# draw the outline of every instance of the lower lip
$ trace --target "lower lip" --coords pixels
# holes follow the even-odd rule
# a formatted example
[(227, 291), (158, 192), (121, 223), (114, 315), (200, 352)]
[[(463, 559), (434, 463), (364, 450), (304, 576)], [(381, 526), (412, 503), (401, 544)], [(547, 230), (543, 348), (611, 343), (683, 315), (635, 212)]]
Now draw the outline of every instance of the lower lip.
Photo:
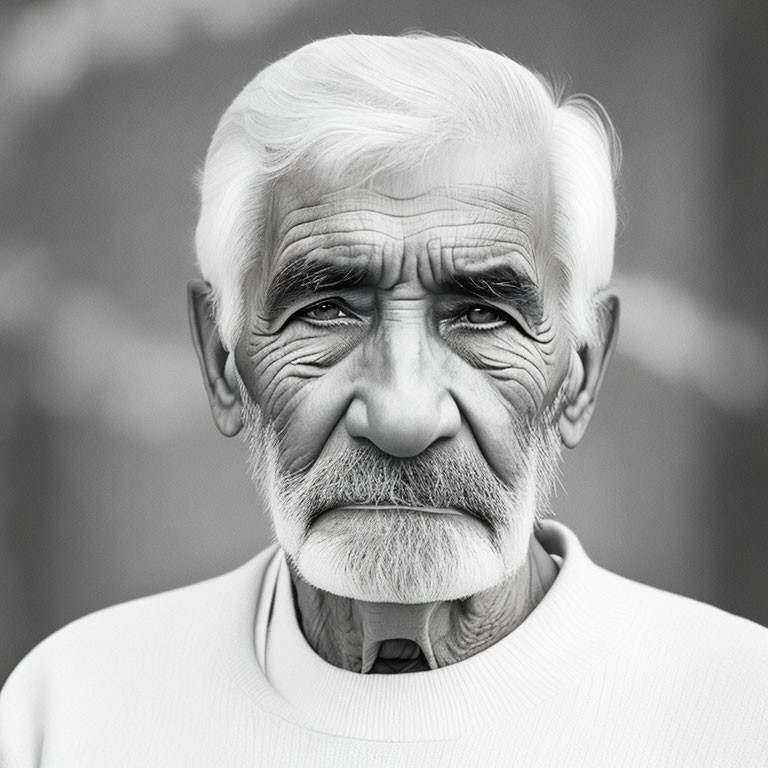
[(332, 512), (348, 512), (352, 513), (361, 512), (393, 512), (416, 513), (445, 516), (464, 516), (464, 513), (458, 510), (450, 508), (424, 507), (416, 507), (396, 505), (351, 505), (349, 506), (341, 506), (327, 511)]

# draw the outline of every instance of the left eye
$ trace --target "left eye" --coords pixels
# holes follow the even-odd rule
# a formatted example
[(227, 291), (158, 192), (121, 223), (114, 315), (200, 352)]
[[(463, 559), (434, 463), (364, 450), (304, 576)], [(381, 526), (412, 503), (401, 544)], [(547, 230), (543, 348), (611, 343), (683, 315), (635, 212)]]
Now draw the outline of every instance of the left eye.
[(304, 311), (303, 315), (309, 319), (319, 321), (326, 321), (350, 317), (337, 303), (328, 301), (316, 305)]
[(490, 307), (479, 305), (471, 308), (465, 312), (463, 317), (468, 324), (475, 325), (486, 325), (495, 323), (504, 322), (506, 318), (499, 312)]

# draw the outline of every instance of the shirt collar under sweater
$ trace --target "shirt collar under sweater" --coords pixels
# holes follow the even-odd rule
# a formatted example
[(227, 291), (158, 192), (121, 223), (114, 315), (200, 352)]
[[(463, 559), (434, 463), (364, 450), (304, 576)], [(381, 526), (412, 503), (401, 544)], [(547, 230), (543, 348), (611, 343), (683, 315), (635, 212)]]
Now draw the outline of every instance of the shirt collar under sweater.
[(294, 609), (289, 571), (282, 552), (276, 549), (266, 569), (255, 622), (256, 661), (275, 695), (260, 702), (277, 715), (312, 730), (352, 738), (381, 740), (416, 741), (451, 738), (478, 732), (503, 719), (509, 720), (575, 685), (619, 643), (628, 627), (631, 610), (616, 594), (617, 581), (589, 560), (575, 535), (560, 523), (545, 520), (537, 536), (548, 552), (563, 559), (559, 574), (541, 602), (517, 629), (488, 649), (458, 663), (432, 671), (395, 675), (363, 675), (331, 666), (313, 651), (301, 632)]

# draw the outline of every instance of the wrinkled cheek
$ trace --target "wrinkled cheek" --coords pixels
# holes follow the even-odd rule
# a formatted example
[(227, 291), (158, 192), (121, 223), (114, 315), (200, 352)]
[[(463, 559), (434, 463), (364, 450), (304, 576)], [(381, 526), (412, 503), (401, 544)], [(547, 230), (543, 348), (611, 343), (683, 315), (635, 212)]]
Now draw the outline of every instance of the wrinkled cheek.
[(516, 413), (517, 418), (523, 423), (529, 425), (538, 425), (555, 400), (560, 390), (564, 376), (564, 370), (557, 350), (547, 346), (543, 347), (517, 349), (514, 353), (506, 355), (505, 366), (497, 365), (491, 368), (490, 363), (503, 357), (502, 353), (487, 357), (486, 361), (489, 365), (486, 370), (501, 396)]
[(549, 393), (547, 373), (529, 359), (518, 357), (503, 366), (499, 365), (492, 369), (487, 367), (476, 372), (483, 380), (482, 386), (472, 387), (479, 395), (471, 401), (467, 398), (468, 407), (466, 413), (474, 436), (486, 460), (500, 478), (510, 487), (519, 490), (529, 463), (532, 444), (532, 436), (539, 427), (544, 410), (549, 400)]
[(245, 371), (238, 365), (249, 393), (266, 419), (273, 423), (276, 428), (280, 428), (280, 414), (289, 410), (289, 404), (303, 383), (311, 380), (324, 372), (323, 360), (327, 353), (323, 345), (300, 338), (285, 340), (278, 337), (267, 336), (250, 340), (245, 351)]
[(497, 394), (519, 420), (525, 421), (538, 411), (541, 403), (546, 399), (547, 385), (547, 366), (539, 348), (521, 343), (510, 343), (503, 338), (495, 338), (480, 338), (471, 343), (462, 340), (460, 348), (456, 350), (465, 361), (496, 390)]
[(309, 337), (286, 341), (268, 340), (261, 344), (251, 343), (250, 350), (247, 387), (265, 420), (273, 427), (278, 437), (279, 463), (282, 471), (299, 472), (308, 468), (321, 452), (328, 436), (344, 413), (344, 391), (343, 378), (339, 369), (345, 366), (339, 362), (338, 345), (330, 345)]
[(491, 375), (494, 385), (502, 401), (506, 403), (511, 427), (518, 431), (523, 426), (533, 422), (546, 395), (541, 379), (537, 371), (524, 366), (511, 365), (505, 369), (494, 371)]

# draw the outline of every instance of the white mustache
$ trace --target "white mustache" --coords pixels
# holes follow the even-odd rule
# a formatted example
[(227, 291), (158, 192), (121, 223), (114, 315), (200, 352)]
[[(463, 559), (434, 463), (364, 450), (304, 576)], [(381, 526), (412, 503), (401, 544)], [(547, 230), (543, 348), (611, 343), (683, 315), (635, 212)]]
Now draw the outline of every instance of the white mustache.
[(284, 478), (284, 493), (291, 499), (291, 506), (302, 509), (309, 526), (319, 516), (331, 509), (353, 505), (418, 509), (434, 509), (455, 510), (473, 516), (494, 530), (508, 517), (509, 508), (518, 502), (517, 490), (502, 481), (480, 457), (473, 452), (452, 447), (434, 447), (414, 458), (395, 458), (383, 453), (372, 445), (356, 447), (333, 456), (322, 457), (303, 475)]

